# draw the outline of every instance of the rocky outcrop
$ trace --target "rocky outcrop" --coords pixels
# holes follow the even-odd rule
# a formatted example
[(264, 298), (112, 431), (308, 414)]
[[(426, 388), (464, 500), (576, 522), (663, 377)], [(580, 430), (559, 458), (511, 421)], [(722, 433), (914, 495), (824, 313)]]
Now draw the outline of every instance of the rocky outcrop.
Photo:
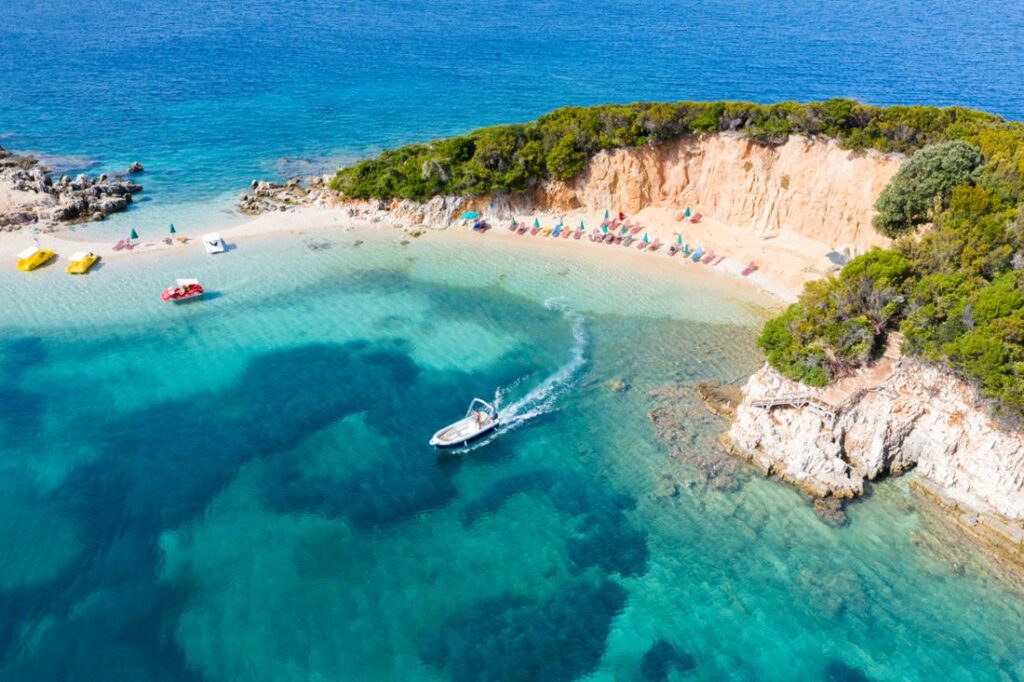
[(18, 156), (0, 148), (0, 230), (11, 231), (30, 225), (47, 230), (60, 223), (103, 219), (108, 214), (125, 210), (131, 202), (133, 194), (142, 191), (142, 186), (117, 176), (111, 177), (106, 174), (92, 177), (81, 174), (72, 179), (63, 175), (54, 181), (49, 170), (32, 157)]
[(238, 207), (241, 212), (250, 215), (257, 215), (273, 211), (284, 211), (294, 207), (309, 206), (321, 208), (339, 205), (339, 197), (329, 186), (332, 175), (321, 175), (323, 176), (295, 177), (283, 183), (255, 180), (251, 182), (249, 190), (240, 196)]
[(783, 229), (838, 246), (854, 246), (860, 249), (887, 245), (888, 239), (875, 232), (871, 224), (874, 201), (905, 159), (901, 156), (843, 150), (832, 140), (792, 136), (783, 144), (770, 147), (741, 135), (723, 133), (683, 139), (666, 145), (618, 149), (599, 153), (588, 163), (582, 176), (570, 183), (551, 183), (545, 188), (540, 202), (556, 210), (587, 209), (595, 212), (610, 207), (633, 213), (647, 206), (695, 206), (706, 215), (730, 225), (742, 227), (766, 238), (778, 235)]
[(865, 493), (865, 483), (885, 475), (901, 474), (913, 468), (914, 486), (956, 512), (960, 519), (985, 528), (985, 537), (1001, 537), (1000, 551), (1024, 567), (1024, 437), (1019, 431), (1003, 429), (989, 417), (970, 387), (944, 369), (906, 357), (894, 361), (890, 371), (876, 380), (847, 379), (845, 389), (809, 389), (785, 378), (766, 365), (748, 380), (725, 443), (732, 452), (748, 459), (766, 474), (775, 475), (818, 497), (854, 497)]

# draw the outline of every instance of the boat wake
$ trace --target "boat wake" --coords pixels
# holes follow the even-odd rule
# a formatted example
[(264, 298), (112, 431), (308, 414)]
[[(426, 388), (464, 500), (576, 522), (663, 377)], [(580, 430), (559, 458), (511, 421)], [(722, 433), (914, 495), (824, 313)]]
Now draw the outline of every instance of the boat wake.
[(571, 309), (560, 299), (548, 299), (543, 303), (548, 309), (561, 311), (564, 317), (570, 324), (574, 342), (569, 359), (524, 396), (504, 405), (506, 397), (514, 393), (523, 382), (525, 377), (521, 377), (507, 386), (499, 388), (495, 394), (495, 404), (498, 408), (500, 425), (490, 436), (459, 451), (468, 452), (487, 445), (497, 437), (516, 429), (529, 421), (555, 410), (559, 399), (571, 389), (580, 371), (586, 363), (586, 353), (589, 343), (584, 316)]

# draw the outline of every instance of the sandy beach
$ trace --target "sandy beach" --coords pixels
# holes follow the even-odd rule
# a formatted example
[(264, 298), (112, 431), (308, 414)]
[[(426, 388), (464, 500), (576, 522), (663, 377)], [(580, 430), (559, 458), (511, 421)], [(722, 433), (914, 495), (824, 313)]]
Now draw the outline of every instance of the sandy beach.
[[(628, 247), (591, 242), (587, 234), (602, 222), (603, 214), (571, 213), (557, 216), (543, 213), (519, 218), (531, 224), (535, 218), (546, 228), (562, 220), (565, 225), (578, 226), (581, 220), (589, 227), (581, 239), (520, 235), (508, 230), (506, 220), (494, 225), (485, 235), (472, 232), (468, 225), (457, 223), (446, 229), (434, 229), (403, 222), (385, 212), (353, 213), (347, 208), (301, 208), (261, 215), (240, 224), (205, 227), (202, 233), (220, 232), (227, 243), (291, 233), (344, 232), (394, 232), (395, 238), (407, 238), (416, 233), (419, 239), (451, 240), (469, 246), (481, 239), (506, 245), (518, 257), (525, 257), (536, 248), (567, 258), (585, 248), (589, 253), (647, 269), (658, 269), (671, 276), (672, 272), (684, 268), (692, 274), (703, 273), (712, 277), (732, 277), (756, 288), (782, 302), (793, 302), (806, 282), (826, 275), (832, 267), (826, 256), (832, 246), (798, 234), (784, 232), (768, 240), (743, 229), (706, 218), (697, 223), (677, 221), (669, 209), (658, 207), (645, 208), (629, 219), (644, 226), (637, 238), (646, 233), (650, 241), (660, 240), (663, 246), (654, 252), (637, 250), (637, 242)], [(56, 252), (59, 256), (47, 268), (61, 268), (75, 251), (91, 251), (112, 262), (127, 257), (152, 257), (171, 258), (186, 250), (201, 249), (200, 233), (182, 232), (189, 242), (166, 244), (164, 235), (142, 234), (134, 249), (115, 251), (112, 240), (89, 239), (87, 226), (72, 232), (34, 233), (30, 230), (0, 233), (0, 262), (11, 268), (18, 252), (33, 244)], [(716, 266), (695, 263), (681, 255), (668, 256), (668, 247), (679, 233), (691, 249), (702, 247), (724, 257)], [(751, 259), (758, 264), (758, 270), (745, 278), (740, 273)]]

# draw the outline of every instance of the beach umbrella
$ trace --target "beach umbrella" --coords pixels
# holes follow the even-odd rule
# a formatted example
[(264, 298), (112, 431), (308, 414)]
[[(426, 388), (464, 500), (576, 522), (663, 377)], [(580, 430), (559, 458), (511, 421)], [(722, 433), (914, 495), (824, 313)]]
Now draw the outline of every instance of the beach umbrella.
[(176, 232), (175, 226), (174, 226), (172, 222), (169, 227), (169, 233), (171, 234), (175, 234)]
[(688, 206), (684, 211), (684, 217), (688, 218), (691, 216), (691, 212)]
[(139, 236), (135, 228), (132, 228), (130, 234), (130, 239), (134, 240), (139, 238)]
[(604, 220), (609, 220), (610, 216), (609, 212), (606, 208), (606, 210), (604, 214)]
[(540, 227), (540, 223), (539, 218), (535, 218), (534, 224), (533, 227), (538, 228)]
[(645, 232), (643, 236), (643, 240), (644, 244), (645, 244), (649, 243), (648, 236), (646, 232)]
[(677, 243), (678, 245), (682, 245), (681, 233), (680, 235), (677, 235)]
[(476, 219), (479, 215), (474, 211), (466, 211), (461, 215), (461, 219), (466, 220)]
[(579, 229), (582, 231), (585, 229), (583, 220), (580, 221)]
[(518, 222), (514, 217), (511, 224), (513, 228), (518, 227)]
[(605, 224), (606, 225), (602, 225), (602, 232), (603, 234), (607, 234), (608, 230), (608, 226)]

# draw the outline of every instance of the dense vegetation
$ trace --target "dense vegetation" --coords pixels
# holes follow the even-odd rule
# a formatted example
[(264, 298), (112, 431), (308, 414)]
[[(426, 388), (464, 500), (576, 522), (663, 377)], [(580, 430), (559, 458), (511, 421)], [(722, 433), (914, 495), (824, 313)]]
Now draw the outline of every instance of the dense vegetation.
[(530, 123), (485, 128), (457, 137), (398, 148), (339, 171), (333, 182), (334, 188), (353, 198), (401, 198), (424, 200), (439, 194), (479, 195), (498, 190), (523, 190), (549, 179), (570, 180), (579, 174), (590, 157), (604, 149), (663, 143), (696, 133), (737, 131), (765, 144), (779, 144), (795, 133), (836, 138), (845, 148), (912, 152), (928, 144), (962, 137), (964, 130), (1001, 123), (998, 117), (962, 108), (900, 107), (877, 108), (841, 98), (818, 103), (801, 104), (790, 102), (766, 105), (738, 102), (715, 102), (647, 103), (558, 109)]
[[(978, 388), (999, 415), (1019, 424), (1024, 414), (1024, 124), (974, 117), (950, 126), (939, 136), (929, 135), (930, 145), (918, 150), (903, 166), (879, 198), (876, 227), (890, 236), (904, 235), (891, 250), (876, 250), (851, 260), (837, 276), (808, 285), (798, 302), (767, 324), (759, 340), (773, 366), (790, 377), (812, 385), (823, 385), (871, 359), (884, 348), (887, 333), (898, 328), (905, 335), (904, 352), (932, 361), (944, 363)], [(922, 223), (933, 224), (920, 235), (915, 232)]]
[(479, 195), (494, 191), (520, 191), (550, 179), (570, 180), (579, 174), (590, 157), (604, 149), (663, 143), (693, 134), (734, 131), (767, 145), (783, 143), (791, 133), (829, 137), (849, 149), (912, 154), (878, 200), (877, 230), (900, 239), (892, 250), (878, 250), (851, 260), (837, 276), (809, 285), (798, 302), (767, 324), (759, 340), (771, 364), (788, 376), (811, 385), (823, 385), (874, 358), (884, 347), (889, 332), (899, 328), (905, 335), (904, 351), (948, 366), (975, 384), (1003, 415), (1017, 419), (1024, 416), (1024, 125), (964, 108), (874, 107), (841, 98), (818, 103), (761, 105), (737, 102), (638, 103), (629, 105), (558, 109), (531, 123), (486, 128), (457, 137), (398, 148), (339, 171), (332, 186), (351, 198), (403, 198), (423, 200), (439, 194)]

